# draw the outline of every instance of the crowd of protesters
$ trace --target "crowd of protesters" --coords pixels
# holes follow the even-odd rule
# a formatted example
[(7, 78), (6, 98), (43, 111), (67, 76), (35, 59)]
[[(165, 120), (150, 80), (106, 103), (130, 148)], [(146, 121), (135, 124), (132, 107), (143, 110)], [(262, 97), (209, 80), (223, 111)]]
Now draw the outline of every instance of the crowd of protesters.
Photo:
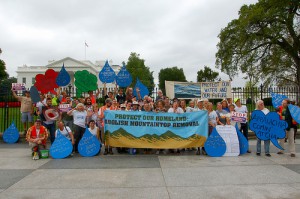
[[(99, 88), (95, 94), (92, 90), (88, 92), (89, 96), (85, 98), (72, 98), (64, 91), (58, 90), (57, 95), (53, 96), (40, 94), (41, 101), (33, 105), (30, 98), (30, 94), (27, 90), (24, 97), (17, 96), (13, 90), (13, 94), (21, 103), (22, 122), (27, 133), (26, 137), (31, 146), (34, 150), (38, 149), (38, 145), (42, 145), (45, 148), (46, 139), (45, 132), (49, 134), (51, 145), (54, 141), (58, 130), (71, 141), (74, 146), (74, 152), (78, 154), (78, 144), (84, 133), (86, 128), (105, 145), (104, 155), (113, 154), (112, 148), (106, 144), (105, 140), (104, 125), (104, 111), (109, 110), (132, 111), (141, 111), (161, 113), (175, 113), (179, 114), (187, 112), (206, 111), (208, 115), (208, 135), (212, 132), (213, 128), (219, 125), (236, 125), (231, 119), (232, 112), (245, 113), (249, 115), (246, 105), (242, 105), (240, 98), (233, 99), (228, 98), (216, 103), (216, 108), (214, 111), (214, 104), (207, 99), (190, 100), (187, 105), (186, 100), (175, 98), (171, 100), (166, 95), (165, 97), (160, 89), (157, 93), (157, 97), (155, 100), (148, 96), (141, 97), (139, 93), (139, 89), (136, 90), (137, 96), (133, 95), (133, 88), (128, 87), (125, 91), (121, 88), (119, 89), (115, 88), (113, 92), (106, 92), (106, 85), (104, 85), (103, 95), (105, 99), (104, 105), (99, 107), (96, 101), (100, 93)], [(291, 157), (295, 157), (295, 138), (297, 130), (297, 124), (292, 118), (288, 106), (290, 102), (287, 98), (278, 109), (277, 111), (281, 119), (287, 121), (288, 125), (287, 132), (287, 136)], [(149, 149), (142, 149), (139, 153), (174, 153), (179, 154), (184, 150), (196, 150), (196, 154), (200, 155), (200, 152), (205, 155), (204, 147), (195, 149), (158, 149), (153, 150)], [(240, 130), (248, 141), (248, 122), (237, 122), (237, 124)], [(266, 115), (269, 111), (265, 108), (263, 100), (258, 100), (256, 104), (256, 110), (261, 110)], [(270, 140), (264, 140), (265, 156), (270, 156)], [(32, 115), (36, 114), (39, 118), (32, 127), (27, 130), (26, 122), (32, 124), (33, 120)], [(261, 140), (257, 139), (257, 144), (256, 155), (260, 156), (261, 152)], [(119, 153), (128, 152), (128, 149), (120, 148), (116, 148)], [(285, 139), (281, 139), (279, 144), (283, 147)], [(278, 154), (283, 154), (283, 151), (279, 151)], [(39, 133), (41, 128), (43, 133)], [(247, 152), (252, 153), (249, 149)]]

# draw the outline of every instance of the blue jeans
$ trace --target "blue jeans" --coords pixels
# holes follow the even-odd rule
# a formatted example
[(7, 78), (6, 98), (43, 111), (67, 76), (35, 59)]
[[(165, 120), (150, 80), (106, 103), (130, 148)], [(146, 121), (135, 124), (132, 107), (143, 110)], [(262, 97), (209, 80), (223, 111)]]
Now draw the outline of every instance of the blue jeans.
[[(270, 145), (270, 140), (265, 140), (264, 142), (265, 154), (269, 154), (271, 152), (269, 151)], [(261, 140), (259, 139), (257, 139), (257, 153), (261, 153)]]
[(43, 126), (47, 128), (50, 134), (50, 138), (51, 144), (54, 142), (55, 138), (55, 125), (56, 127), (55, 123), (49, 124), (47, 124), (43, 123)]

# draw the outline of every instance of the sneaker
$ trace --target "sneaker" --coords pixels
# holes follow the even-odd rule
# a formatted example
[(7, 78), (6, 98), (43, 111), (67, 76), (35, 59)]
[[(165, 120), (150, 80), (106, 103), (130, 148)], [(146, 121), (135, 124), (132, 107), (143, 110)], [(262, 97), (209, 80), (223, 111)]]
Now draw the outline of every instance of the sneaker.
[(285, 153), (282, 152), (281, 151), (277, 152), (277, 154), (281, 155)]
[(291, 157), (296, 157), (295, 154), (291, 154)]
[(258, 156), (262, 155), (258, 152), (255, 154)]
[(269, 153), (265, 155), (268, 157), (272, 157), (271, 156)]

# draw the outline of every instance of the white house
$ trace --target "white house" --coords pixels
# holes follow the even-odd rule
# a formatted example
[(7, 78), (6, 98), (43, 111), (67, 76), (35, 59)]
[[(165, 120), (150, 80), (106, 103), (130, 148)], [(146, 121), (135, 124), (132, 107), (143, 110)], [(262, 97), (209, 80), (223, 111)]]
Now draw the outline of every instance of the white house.
[[(66, 70), (69, 74), (71, 78), (71, 80), (70, 85), (63, 88), (63, 90), (67, 90), (71, 88), (73, 94), (74, 88), (74, 73), (77, 71), (82, 70), (86, 70), (93, 74), (97, 76), (98, 80), (98, 88), (103, 89), (103, 85), (101, 81), (99, 80), (98, 75), (105, 63), (105, 61), (97, 61), (94, 63), (88, 60), (81, 61), (68, 57), (67, 57), (57, 61), (53, 60), (47, 62), (49, 63), (45, 66), (30, 66), (24, 65), (20, 67), (19, 66), (16, 72), (17, 72), (17, 83), (24, 83), (26, 84), (26, 88), (29, 89), (35, 82), (35, 76), (38, 74), (45, 74), (46, 69), (52, 69), (58, 72), (60, 71), (64, 63), (64, 66)], [(116, 74), (118, 74), (119, 70), (120, 70), (121, 66), (112, 64), (112, 60), (110, 60), (109, 63), (111, 67), (112, 67)], [(106, 85), (106, 86), (109, 92), (115, 88), (115, 84), (110, 83)]]

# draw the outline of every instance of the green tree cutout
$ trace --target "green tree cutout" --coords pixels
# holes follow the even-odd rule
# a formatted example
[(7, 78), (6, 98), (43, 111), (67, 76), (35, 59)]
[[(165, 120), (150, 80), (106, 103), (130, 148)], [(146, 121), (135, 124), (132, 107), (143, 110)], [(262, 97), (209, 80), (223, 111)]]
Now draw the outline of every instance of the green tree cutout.
[(134, 52), (132, 52), (129, 57), (126, 66), (126, 68), (130, 73), (132, 77), (132, 82), (130, 86), (133, 87), (135, 86), (137, 77), (138, 77), (141, 82), (147, 87), (149, 91), (149, 94), (150, 96), (154, 88), (154, 82), (153, 71), (150, 71), (150, 68), (146, 66), (145, 65), (145, 60), (140, 58), (140, 55)]
[(174, 67), (161, 69), (158, 75), (159, 77), (159, 87), (162, 91), (165, 95), (166, 94), (165, 87), (165, 80), (168, 81), (176, 81), (187, 82), (184, 72), (182, 68), (178, 68), (177, 66)]
[(257, 4), (246, 5), (242, 6), (239, 12), (239, 18), (233, 20), (220, 32), (219, 36), (220, 40), (217, 46), (218, 50), (216, 54), (216, 65), (231, 78), (238, 75), (242, 72), (253, 77), (258, 77), (266, 83), (285, 81), (296, 85), (300, 84), (300, 0), (286, 0), (282, 1), (276, 0), (259, 0)]
[[(7, 72), (6, 71), (6, 66), (5, 62), (1, 59), (0, 60), (0, 81), (1, 81), (8, 78), (9, 76)], [(0, 47), (0, 56), (2, 53), (2, 51)]]
[(204, 69), (199, 70), (197, 73), (197, 82), (199, 82), (214, 81), (218, 80), (218, 77), (219, 73), (206, 66), (204, 66)]

